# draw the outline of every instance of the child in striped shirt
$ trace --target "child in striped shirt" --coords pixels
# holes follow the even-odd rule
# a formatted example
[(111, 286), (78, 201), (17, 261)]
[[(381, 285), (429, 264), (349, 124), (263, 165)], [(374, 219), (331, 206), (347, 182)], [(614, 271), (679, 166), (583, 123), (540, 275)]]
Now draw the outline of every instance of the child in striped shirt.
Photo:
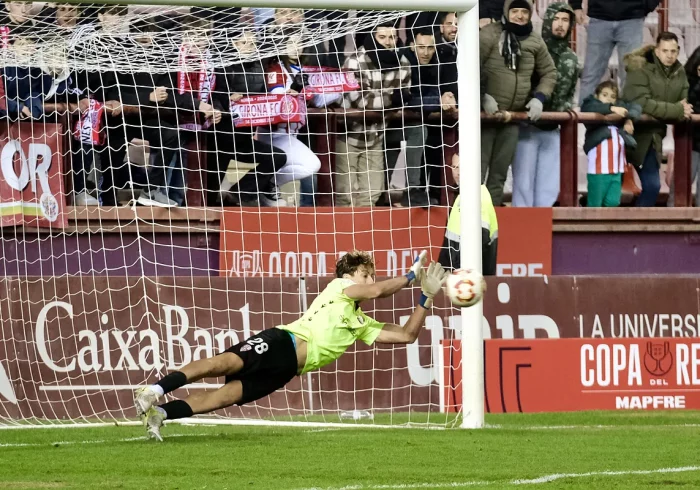
[(587, 124), (584, 150), (588, 157), (588, 207), (614, 207), (619, 206), (622, 192), (622, 178), (627, 162), (625, 154), (625, 147), (636, 148), (636, 142), (633, 137), (634, 129), (633, 121), (641, 117), (641, 107), (633, 103), (626, 103), (618, 99), (618, 87), (613, 81), (607, 81), (600, 84), (596, 89), (595, 93), (585, 99), (581, 107), (581, 112), (593, 112), (605, 115), (617, 114), (623, 118), (624, 123), (621, 129), (615, 124), (605, 124), (599, 125)]

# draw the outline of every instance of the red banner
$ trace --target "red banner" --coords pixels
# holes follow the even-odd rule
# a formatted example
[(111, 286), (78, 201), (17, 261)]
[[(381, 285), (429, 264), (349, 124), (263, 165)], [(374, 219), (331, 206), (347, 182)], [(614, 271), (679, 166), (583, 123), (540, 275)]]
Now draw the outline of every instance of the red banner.
[(359, 89), (359, 84), (353, 74), (348, 72), (342, 72), (335, 68), (323, 67), (305, 67), (303, 69), (304, 74), (309, 74), (309, 84), (305, 87), (304, 92), (308, 94), (337, 93), (351, 92)]
[(354, 249), (374, 251), (378, 276), (392, 276), (405, 274), (416, 256), (423, 250), (428, 250), (431, 257), (437, 260), (443, 240), (447, 216), (446, 209), (390, 208), (378, 209), (354, 208), (322, 208), (272, 209), (261, 208), (252, 212), (240, 209), (225, 210), (223, 218), (224, 233), (221, 244), (221, 274), (236, 277), (277, 276), (295, 277), (302, 276), (322, 276), (334, 274), (336, 262), (341, 255)]
[(286, 94), (267, 94), (245, 97), (231, 105), (231, 112), (239, 117), (233, 120), (236, 127), (250, 127), (284, 123), (296, 123), (305, 124), (306, 118), (306, 104), (303, 96), (294, 96)]
[[(336, 260), (344, 253), (354, 249), (373, 251), (379, 276), (394, 276), (404, 274), (420, 250), (428, 250), (432, 259), (437, 261), (443, 242), (448, 212), (446, 208), (434, 207), (427, 211), (419, 208), (338, 208), (257, 209), (253, 211), (233, 209), (224, 211), (220, 261), (221, 274), (235, 277), (252, 276), (284, 276), (288, 277), (333, 275)], [(499, 208), (499, 273), (506, 276), (534, 276), (551, 274), (552, 209)]]
[(62, 163), (63, 154), (62, 127), (56, 124), (45, 124), (20, 123), (0, 128), (0, 226), (30, 225), (44, 227), (63, 228), (68, 224), (64, 210), (64, 197)]
[[(492, 340), (485, 342), (485, 378), (486, 410), (491, 413), (522, 412), (552, 412), (590, 410), (661, 409), (700, 409), (700, 341), (696, 339), (668, 338), (642, 338), (606, 340), (580, 339)], [(461, 403), (461, 356), (460, 341), (443, 341), (443, 358), (452, 360), (443, 364), (444, 389), (446, 409), (455, 411)]]
[(497, 268), (497, 275), (504, 277), (527, 277), (551, 275), (552, 245), (552, 227), (553, 215), (552, 208), (524, 208), (498, 207), (496, 210), (499, 227)]

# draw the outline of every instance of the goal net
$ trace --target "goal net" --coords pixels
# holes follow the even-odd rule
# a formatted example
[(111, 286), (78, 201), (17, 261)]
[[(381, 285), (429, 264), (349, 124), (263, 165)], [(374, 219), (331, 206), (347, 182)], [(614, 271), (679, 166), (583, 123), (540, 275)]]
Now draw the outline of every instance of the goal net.
[[(432, 12), (118, 6), (8, 2), (0, 23), (1, 88), (0, 109), (0, 427), (136, 421), (132, 391), (191, 361), (213, 355), (262, 330), (296, 321), (334, 276), (336, 259), (352, 249), (373, 253), (379, 278), (403, 275), (422, 249), (434, 260), (446, 252), (448, 266), (456, 255), (445, 242), (447, 219), (457, 189), (451, 168), (457, 149), (456, 15)], [(460, 313), (439, 297), (417, 342), (407, 346), (355, 344), (341, 359), (317, 372), (301, 375), (273, 395), (241, 407), (231, 407), (201, 419), (220, 423), (363, 423), (379, 425), (453, 426), (461, 407)], [(363, 311), (382, 322), (406, 323), (421, 291), (414, 286), (390, 298), (363, 303)], [(176, 397), (219, 387), (223, 380), (207, 379), (172, 393)]]

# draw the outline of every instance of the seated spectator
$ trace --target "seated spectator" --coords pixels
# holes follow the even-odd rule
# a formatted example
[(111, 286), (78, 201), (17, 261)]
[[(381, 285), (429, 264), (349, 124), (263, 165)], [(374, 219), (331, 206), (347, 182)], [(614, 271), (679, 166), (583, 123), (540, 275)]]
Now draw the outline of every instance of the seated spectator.
[[(482, 265), (483, 275), (495, 275), (497, 269), (498, 223), (493, 203), (486, 187), (481, 184), (481, 211), (482, 233)], [(448, 219), (443, 245), (439, 255), (438, 262), (447, 270), (461, 269), (460, 245), (461, 239), (461, 215), (460, 196), (458, 196), (454, 203)], [(459, 169), (460, 162), (458, 153), (452, 156), (452, 174), (455, 182), (459, 185), (460, 176)]]
[[(558, 199), (560, 188), (560, 150), (561, 144), (558, 124), (549, 122), (530, 123), (521, 123), (517, 146), (513, 163), (513, 187), (512, 206), (517, 207), (552, 207)], [(542, 38), (554, 63), (557, 74), (557, 81), (551, 97), (544, 103), (544, 110), (552, 112), (565, 112), (571, 110), (579, 74), (578, 58), (570, 47), (570, 36), (575, 23), (574, 11), (564, 2), (555, 2), (546, 9), (543, 25)], [(532, 84), (537, 86), (537, 74)]]
[(627, 163), (625, 153), (626, 148), (635, 148), (637, 144), (633, 137), (634, 131), (633, 121), (641, 117), (641, 108), (638, 104), (625, 102), (618, 100), (618, 89), (615, 83), (611, 81), (607, 81), (600, 84), (596, 89), (595, 93), (586, 98), (581, 108), (581, 112), (593, 112), (605, 115), (615, 114), (622, 117), (624, 122), (623, 129), (619, 129), (616, 125), (601, 125), (587, 124), (584, 151), (588, 157), (588, 184), (587, 207), (619, 207), (622, 191), (622, 177)]
[[(504, 6), (502, 22), (489, 24), (479, 31), (481, 68), (484, 78), (482, 85), (485, 89), (482, 99), (482, 107), (487, 114), (494, 114), (499, 111), (523, 111), (527, 108), (530, 121), (538, 121), (542, 114), (544, 102), (552, 95), (557, 79), (557, 72), (546, 45), (540, 36), (533, 32), (531, 17), (533, 7), (530, 0), (507, 0)], [(483, 125), (481, 134), (482, 176), (496, 206), (501, 206), (503, 199), (503, 191), (509, 167), (512, 163), (518, 142), (519, 128), (518, 124), (497, 124), (493, 125)], [(532, 83), (533, 74), (538, 75), (538, 82), (533, 90)]]
[[(276, 8), (272, 19), (266, 28), (266, 35), (277, 45), (276, 50), (282, 52), (286, 51), (285, 41), (293, 36), (303, 36), (309, 27), (304, 10), (293, 8)], [(304, 66), (317, 68), (333, 66), (334, 62), (326, 50), (324, 41), (304, 49), (302, 62)], [(317, 186), (317, 174), (310, 176), (300, 180), (300, 206), (313, 206), (315, 190)], [(316, 135), (306, 134), (302, 131), (298, 136), (309, 145)], [(321, 105), (311, 104), (314, 108), (329, 104), (321, 103)], [(325, 11), (313, 11), (309, 14), (320, 14)], [(319, 97), (315, 102), (320, 102)], [(337, 65), (337, 56), (335, 61)], [(328, 137), (324, 135), (320, 137)]]
[[(145, 206), (170, 207), (181, 205), (184, 189), (170, 189), (168, 182), (168, 173), (182, 175), (182, 166), (178, 150), (180, 139), (171, 114), (175, 106), (174, 101), (175, 95), (169, 74), (145, 72), (119, 73), (117, 77), (122, 90), (116, 90), (114, 95), (122, 105), (122, 115), (126, 144), (135, 139), (148, 142), (150, 158), (146, 173), (145, 189), (140, 193), (137, 203)], [(144, 49), (149, 49), (154, 44), (156, 36), (161, 32), (164, 23), (159, 17), (148, 21), (137, 21), (129, 29), (137, 33), (129, 42), (133, 45), (134, 52)]]
[(431, 204), (426, 187), (426, 169), (423, 163), (423, 150), (427, 133), (427, 127), (424, 123), (429, 114), (441, 112), (444, 102), (447, 107), (454, 107), (456, 103), (451, 93), (440, 95), (439, 78), (439, 67), (436, 56), (435, 35), (433, 29), (419, 29), (414, 36), (415, 41), (412, 46), (401, 50), (401, 55), (407, 59), (411, 67), (411, 99), (405, 108), (420, 111), (424, 121), (414, 127), (406, 126), (386, 131), (402, 131), (406, 142), (406, 162), (407, 188), (402, 197), (401, 206), (412, 206), (427, 207)]
[[(263, 126), (259, 129), (258, 136), (260, 140), (283, 150), (287, 157), (287, 164), (276, 174), (276, 183), (278, 187), (292, 181), (307, 178), (317, 173), (321, 165), (319, 158), (305, 145), (297, 139), (297, 135), (303, 124), (298, 123), (289, 123), (268, 127)], [(268, 90), (272, 93), (296, 95), (302, 92), (308, 83), (308, 75), (304, 74), (300, 59), (303, 53), (300, 44), (301, 39), (297, 36), (293, 36), (288, 39), (285, 54), (279, 57), (278, 62), (270, 64), (266, 77)], [(324, 107), (340, 100), (341, 94), (315, 94), (310, 100), (311, 105), (315, 107)], [(296, 99), (301, 103), (305, 103), (303, 97)]]
[[(129, 166), (123, 162), (126, 151), (125, 131), (122, 113), (121, 90), (125, 87), (133, 86), (133, 81), (123, 73), (112, 71), (94, 71), (75, 74), (86, 79), (90, 101), (81, 113), (81, 123), (85, 134), (93, 133), (101, 135), (98, 139), (86, 138), (83, 142), (92, 141), (93, 149), (96, 153), (96, 164), (99, 170), (98, 183), (99, 200), (106, 206), (116, 206), (118, 189), (125, 188), (129, 180)], [(123, 35), (128, 32), (128, 7), (124, 5), (104, 5), (99, 7), (97, 15), (98, 23), (92, 28), (103, 36), (105, 41), (123, 45), (129, 42)], [(73, 55), (79, 59), (88, 56), (81, 52), (81, 46), (79, 43), (74, 49)], [(88, 111), (95, 111), (95, 117), (88, 117)]]
[[(685, 71), (689, 82), (688, 101), (693, 107), (693, 112), (696, 114), (700, 113), (700, 47), (695, 49), (689, 58), (685, 66)], [(693, 140), (692, 155), (690, 179), (691, 189), (694, 182), (699, 186), (698, 172), (700, 171), (700, 132), (696, 129), (693, 133)], [(667, 166), (666, 177), (666, 182), (670, 189), (667, 205), (671, 207), (675, 205), (675, 184), (674, 177), (673, 159), (669, 159)], [(693, 206), (699, 206), (699, 194), (696, 186), (693, 202)]]
[[(254, 163), (258, 166), (241, 179), (229, 195), (221, 200), (223, 204), (237, 204), (243, 206), (259, 205), (268, 206), (283, 206), (287, 203), (276, 194), (274, 175), (287, 163), (286, 153), (256, 138), (254, 128), (241, 126), (234, 127), (231, 109), (234, 104), (244, 96), (266, 94), (264, 67), (261, 60), (256, 59), (231, 65), (217, 71), (214, 99), (223, 110), (222, 119), (214, 132), (214, 144), (218, 154), (208, 160), (217, 163), (217, 167), (210, 174), (209, 190), (218, 189), (225, 175), (231, 159), (246, 163)], [(256, 52), (255, 35), (249, 31), (243, 31), (231, 41), (241, 58), (245, 60)]]
[[(87, 85), (85, 78), (79, 79), (77, 75), (67, 70), (67, 59), (65, 41), (57, 37), (49, 40), (37, 55), (42, 60), (41, 67), (21, 67), (9, 66), (5, 68), (3, 81), (6, 89), (7, 112), (10, 120), (37, 121), (55, 122), (54, 115), (88, 110)], [(79, 131), (75, 138), (69, 138), (73, 176), (74, 205), (98, 205), (98, 200), (87, 192), (86, 177), (93, 167), (95, 161), (92, 143), (83, 143)], [(35, 45), (31, 40), (20, 36), (12, 46), (16, 60), (26, 66), (31, 64), (33, 56), (37, 56)], [(83, 85), (78, 85), (82, 79)]]
[(688, 92), (688, 81), (683, 65), (678, 61), (679, 49), (678, 38), (674, 33), (664, 32), (657, 37), (656, 46), (647, 46), (628, 54), (625, 58), (627, 70), (627, 79), (623, 95), (625, 101), (637, 103), (641, 106), (643, 112), (659, 120), (659, 122), (642, 125), (636, 132), (637, 148), (627, 152), (628, 159), (636, 168), (643, 188), (634, 205), (641, 207), (652, 207), (656, 205), (660, 187), (660, 177), (659, 173), (662, 151), (662, 142), (667, 130), (666, 121), (679, 121), (690, 118), (693, 112), (693, 106), (687, 102)]
[[(579, 97), (581, 102), (592, 93), (609, 68), (609, 62), (614, 49), (617, 48), (618, 60), (622, 61), (629, 53), (639, 48), (643, 44), (644, 21), (645, 17), (656, 9), (661, 0), (628, 0), (624, 1), (598, 0), (588, 0), (588, 14), (590, 20), (587, 27), (587, 43), (585, 61), (581, 80)], [(586, 19), (583, 9), (584, 0), (569, 0), (570, 4), (575, 10), (577, 22), (582, 25)], [(619, 87), (626, 87), (626, 66), (620, 61), (618, 71)]]
[[(377, 26), (372, 33), (364, 37), (364, 43), (353, 56), (346, 59), (344, 70), (353, 73), (360, 86), (360, 90), (344, 94), (344, 107), (372, 111), (381, 111), (379, 115), (382, 119), (360, 119), (346, 120), (346, 132), (338, 136), (336, 144), (336, 204), (342, 206), (371, 206), (376, 205), (385, 187), (384, 154), (385, 125), (383, 118), (385, 110), (402, 108), (410, 99), (411, 70), (408, 60), (396, 51), (396, 28), (391, 23)], [(398, 148), (404, 139), (402, 130), (387, 132), (387, 148)], [(386, 163), (393, 170), (398, 152), (392, 161)], [(422, 149), (412, 149), (422, 153)]]
[(16, 36), (21, 36), (28, 38), (34, 36), (35, 24), (31, 16), (32, 2), (12, 1), (4, 2), (6, 12), (0, 13), (0, 47), (7, 47), (12, 43)]

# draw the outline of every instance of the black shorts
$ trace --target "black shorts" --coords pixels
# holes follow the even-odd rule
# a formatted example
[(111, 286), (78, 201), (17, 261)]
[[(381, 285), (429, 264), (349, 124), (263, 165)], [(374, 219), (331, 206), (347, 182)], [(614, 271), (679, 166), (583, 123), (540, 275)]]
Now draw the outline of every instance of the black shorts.
[(242, 399), (236, 404), (241, 405), (257, 400), (270, 394), (281, 388), (294, 378), (297, 373), (297, 359), (295, 346), (290, 333), (278, 328), (272, 328), (250, 337), (244, 341), (229, 348), (224, 351), (236, 354), (243, 360), (243, 368), (238, 372), (225, 378), (226, 383), (236, 380), (241, 380), (243, 389)]

